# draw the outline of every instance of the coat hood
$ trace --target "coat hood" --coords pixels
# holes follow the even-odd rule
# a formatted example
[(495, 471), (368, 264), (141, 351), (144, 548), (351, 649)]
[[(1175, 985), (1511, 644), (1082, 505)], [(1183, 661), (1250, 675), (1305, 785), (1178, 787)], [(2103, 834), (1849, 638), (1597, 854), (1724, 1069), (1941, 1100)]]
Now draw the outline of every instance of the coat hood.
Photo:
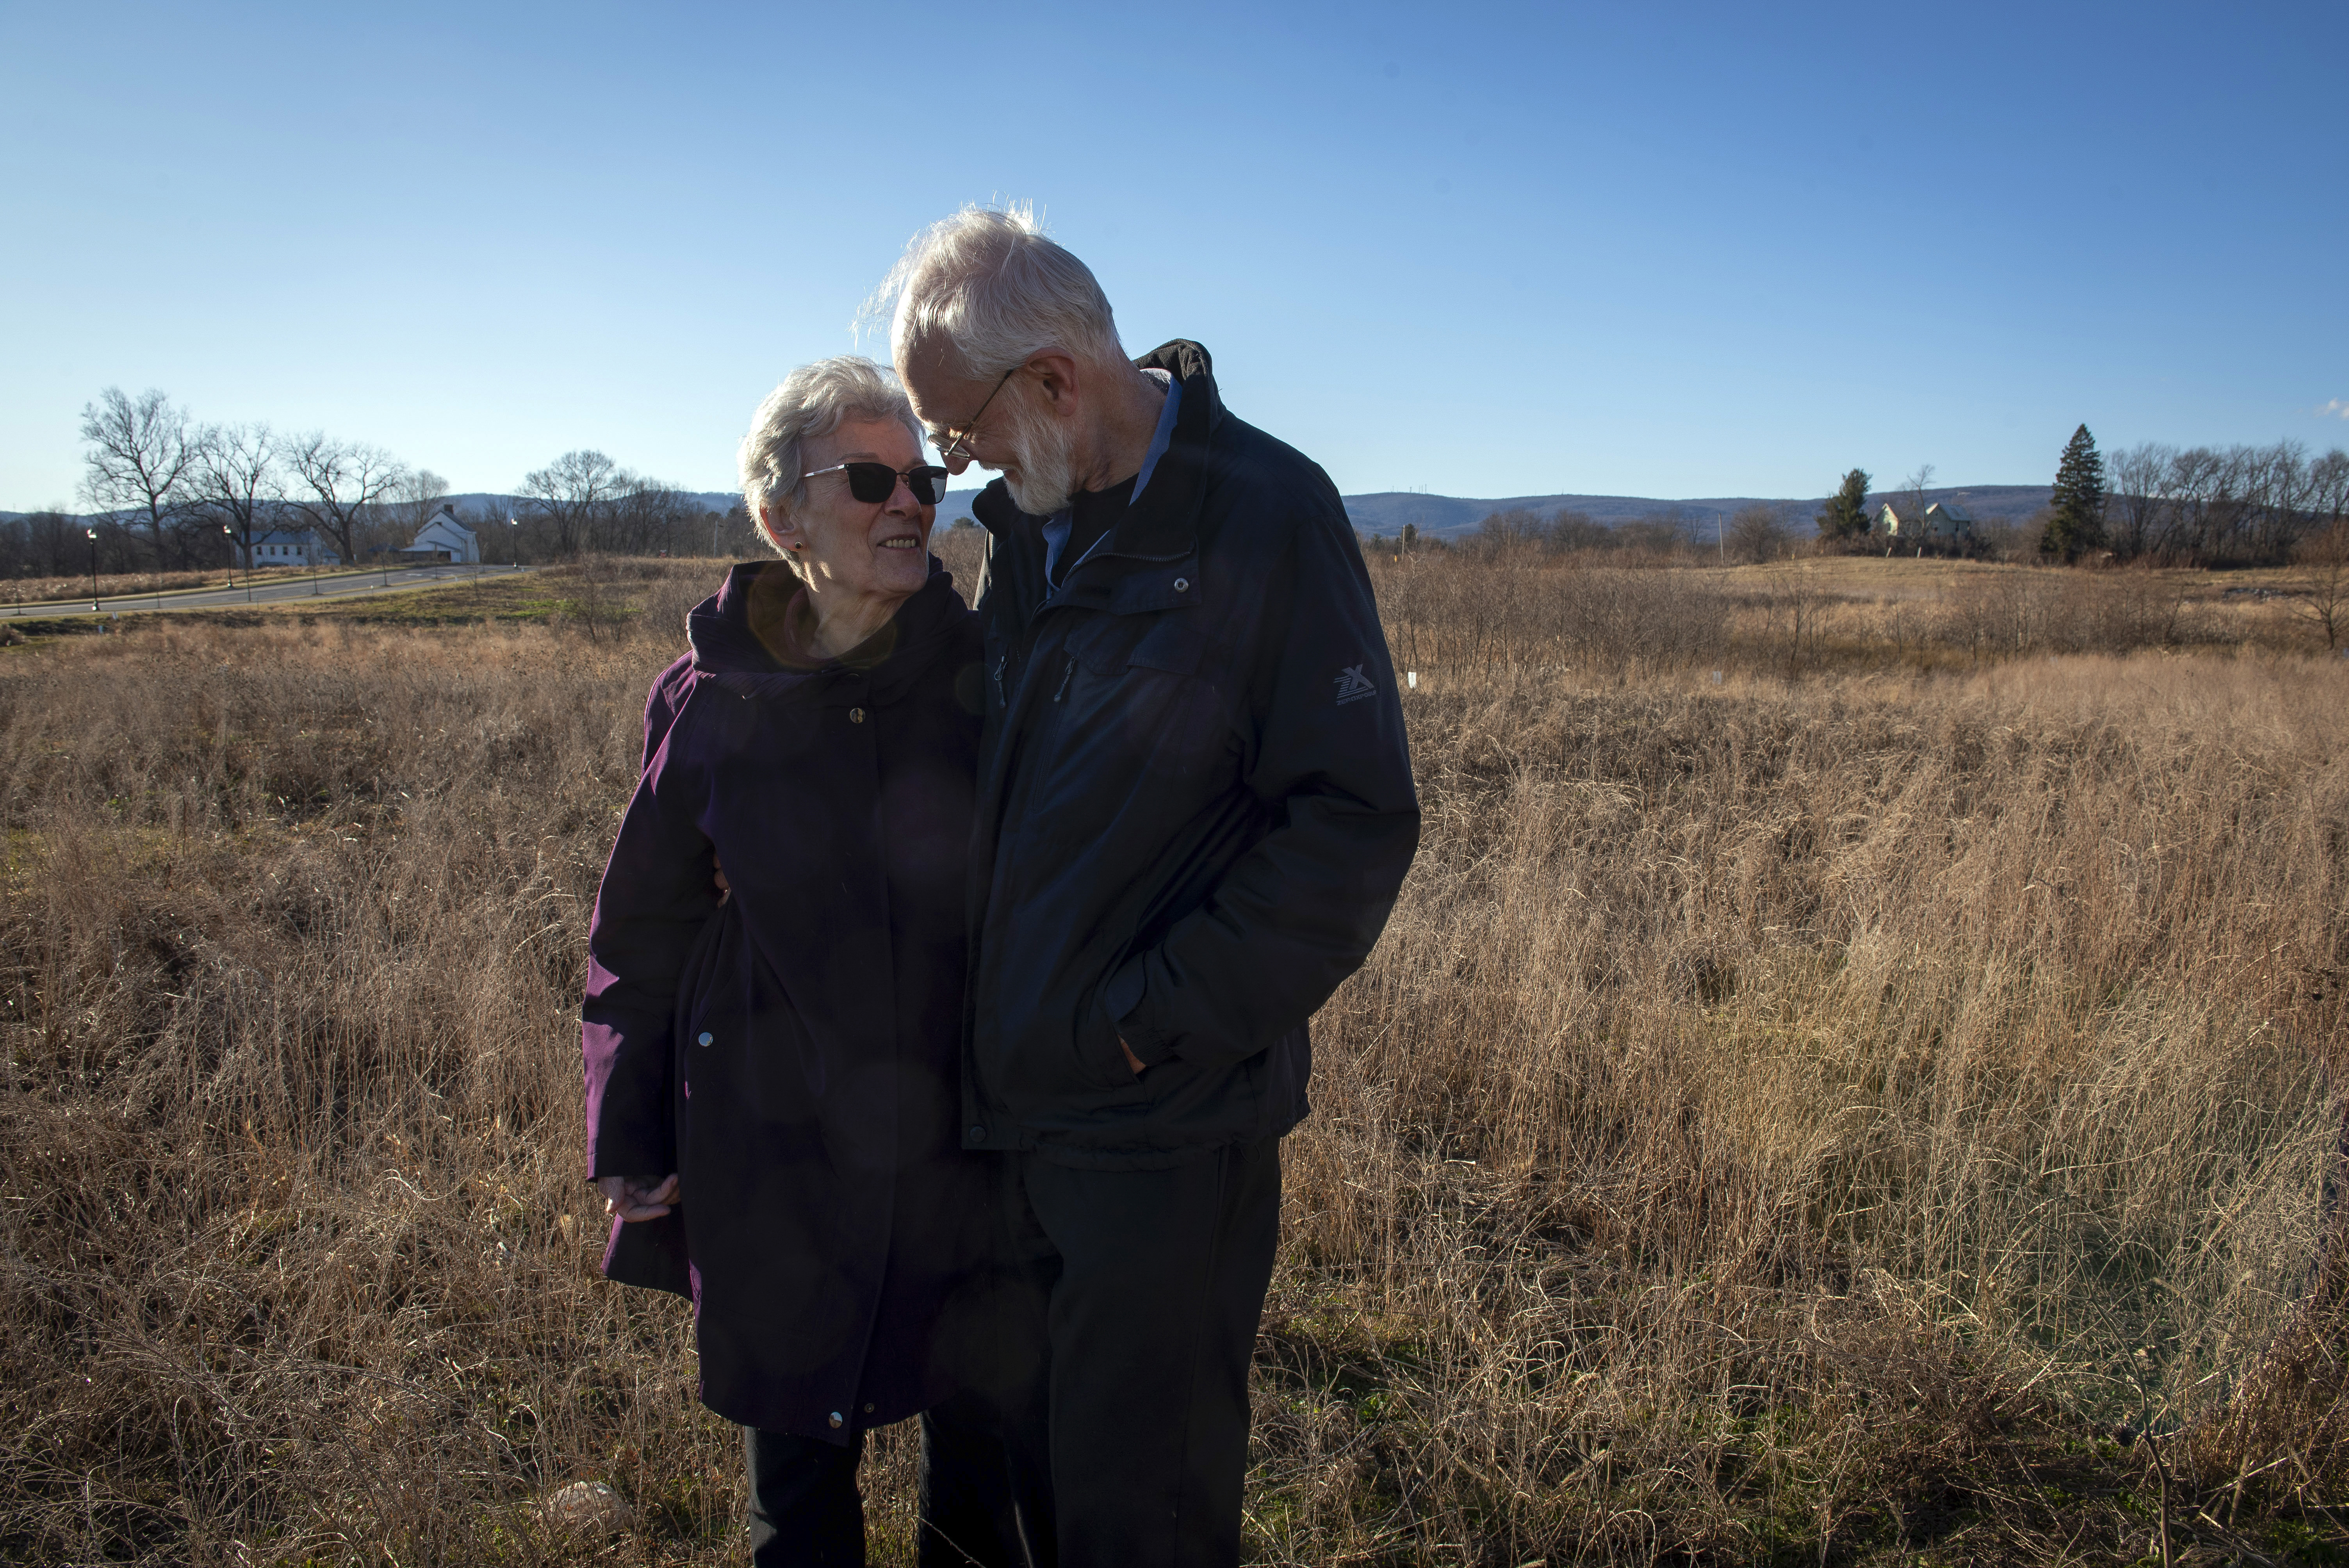
[(887, 701), (951, 647), (961, 622), (968, 614), (945, 566), (933, 555), (927, 580), (879, 631), (843, 655), (827, 658), (808, 651), (813, 627), (801, 579), (781, 560), (734, 564), (718, 593), (696, 606), (686, 622), (694, 671), (740, 695), (773, 697), (818, 693), (846, 674), (867, 677), (875, 700)]

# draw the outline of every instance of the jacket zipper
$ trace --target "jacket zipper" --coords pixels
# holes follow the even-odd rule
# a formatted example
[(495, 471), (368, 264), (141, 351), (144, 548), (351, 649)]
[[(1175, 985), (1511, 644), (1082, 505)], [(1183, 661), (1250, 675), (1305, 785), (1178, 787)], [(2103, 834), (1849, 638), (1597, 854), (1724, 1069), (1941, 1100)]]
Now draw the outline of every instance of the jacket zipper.
[(993, 678), (999, 707), (1008, 707), (1003, 681), (1003, 675), (1008, 663), (1009, 654), (1007, 650), (1000, 655), (993, 674)]
[(1072, 678), (1077, 661), (1072, 655), (1069, 655), (1062, 680), (1052, 699), (1056, 704), (1062, 699)]

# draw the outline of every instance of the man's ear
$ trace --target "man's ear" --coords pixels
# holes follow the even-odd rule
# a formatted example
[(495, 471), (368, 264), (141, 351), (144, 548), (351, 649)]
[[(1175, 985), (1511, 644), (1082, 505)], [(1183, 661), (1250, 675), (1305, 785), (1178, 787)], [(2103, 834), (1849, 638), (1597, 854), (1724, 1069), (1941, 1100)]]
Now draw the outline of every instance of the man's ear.
[(1079, 365), (1073, 356), (1058, 350), (1047, 350), (1030, 356), (1023, 368), (1036, 378), (1054, 416), (1064, 418), (1074, 417), (1081, 401), (1084, 389), (1081, 384)]

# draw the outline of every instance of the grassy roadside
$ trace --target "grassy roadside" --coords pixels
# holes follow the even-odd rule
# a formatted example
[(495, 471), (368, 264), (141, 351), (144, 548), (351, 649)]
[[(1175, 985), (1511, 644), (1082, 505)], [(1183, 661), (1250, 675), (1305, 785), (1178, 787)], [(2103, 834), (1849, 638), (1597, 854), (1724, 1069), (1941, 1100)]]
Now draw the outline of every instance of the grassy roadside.
[(0, 620), (0, 648), (36, 645), (61, 638), (109, 635), (147, 627), (308, 625), (312, 624), (423, 628), (486, 624), (546, 624), (577, 629), (598, 637), (643, 616), (655, 601), (676, 597), (670, 584), (692, 594), (688, 603), (713, 590), (727, 563), (709, 561), (591, 562), (320, 601), (181, 611), (144, 611), (120, 617), (89, 614)]

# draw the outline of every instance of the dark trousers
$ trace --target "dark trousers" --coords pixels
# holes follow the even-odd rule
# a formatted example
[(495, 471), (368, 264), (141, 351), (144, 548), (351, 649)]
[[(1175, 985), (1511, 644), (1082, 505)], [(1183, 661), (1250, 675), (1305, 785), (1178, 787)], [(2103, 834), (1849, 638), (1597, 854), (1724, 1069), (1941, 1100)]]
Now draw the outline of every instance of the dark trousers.
[[(925, 1568), (1025, 1568), (1017, 1544), (1019, 1530), (1010, 1512), (1010, 1463), (993, 1404), (963, 1395), (922, 1413), (917, 1563)], [(862, 1568), (866, 1560), (862, 1501), (856, 1480), (864, 1433), (843, 1447), (809, 1437), (745, 1428), (750, 1491), (749, 1541), (755, 1568)]]
[(1164, 1171), (1102, 1171), (1061, 1166), (1032, 1153), (1006, 1159), (1006, 1216), (1022, 1288), (1011, 1294), (1000, 1347), (1009, 1374), (1002, 1395), (1030, 1562), (1044, 1568), (1223, 1568), (1239, 1562), (1241, 1506), (1249, 1421), (1248, 1371), (1278, 1242), (1280, 1176), (1277, 1139), (1224, 1148)]

